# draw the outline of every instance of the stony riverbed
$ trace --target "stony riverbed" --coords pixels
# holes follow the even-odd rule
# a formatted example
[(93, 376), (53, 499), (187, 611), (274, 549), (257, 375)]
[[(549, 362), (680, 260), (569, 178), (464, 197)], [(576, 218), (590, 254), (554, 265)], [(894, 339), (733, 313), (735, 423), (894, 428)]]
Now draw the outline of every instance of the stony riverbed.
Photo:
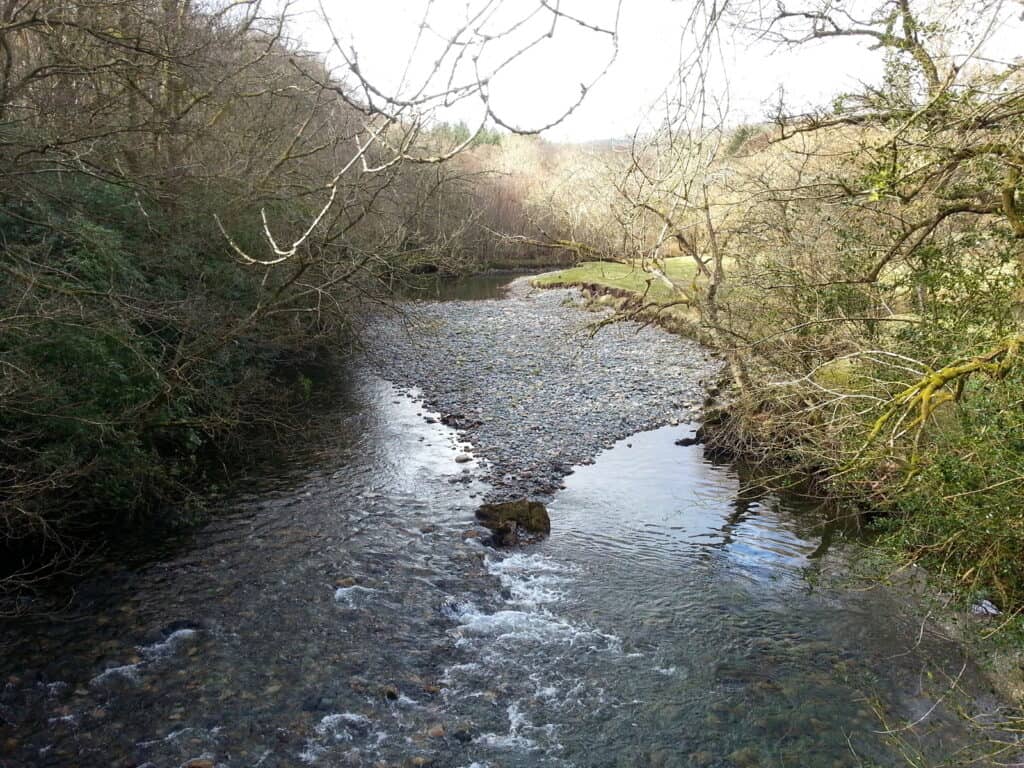
[[(973, 752), (980, 739), (958, 715), (999, 713), (978, 670), (900, 587), (850, 588), (858, 552), (855, 520), (831, 520), (805, 501), (776, 495), (678, 439), (693, 432), (701, 379), (716, 368), (699, 348), (656, 330), (621, 324), (586, 337), (595, 315), (578, 310), (567, 291), (535, 293), (519, 280), (508, 299), (415, 304), (376, 328), (371, 356), (387, 378), (358, 367), (350, 372), (345, 401), (320, 416), (323, 441), (295, 442), (288, 461), (244, 482), (216, 520), (170, 547), (111, 561), (105, 571), (77, 585), (72, 599), (58, 610), (0, 624), (0, 767), (268, 768), (366, 766), (393, 768), (781, 768), (927, 765), (992, 764)], [(496, 551), (485, 546), (473, 517), (482, 496), (546, 493), (564, 483), (549, 501), (551, 536), (527, 547)], [(678, 418), (680, 425), (633, 433)]]
[(573, 465), (586, 464), (617, 440), (636, 432), (695, 419), (703, 397), (703, 385), (721, 365), (696, 343), (671, 335), (657, 327), (628, 322), (611, 324), (593, 332), (602, 316), (582, 309), (576, 290), (534, 290), (526, 277), (512, 281), (503, 299), (465, 301), (423, 302), (407, 305), (403, 314), (382, 320), (373, 333), (370, 361), (381, 373), (400, 386), (419, 388), (429, 406), (437, 410), (472, 443), (474, 456), (485, 460), (483, 478), (491, 487), (487, 498), (545, 497), (557, 490)]

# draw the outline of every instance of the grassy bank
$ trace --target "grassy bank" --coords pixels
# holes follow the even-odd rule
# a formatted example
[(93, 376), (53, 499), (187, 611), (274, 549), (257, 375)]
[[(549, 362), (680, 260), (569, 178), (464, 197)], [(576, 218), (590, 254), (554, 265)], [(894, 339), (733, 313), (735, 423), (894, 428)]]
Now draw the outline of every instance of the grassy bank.
[[(539, 288), (576, 287), (584, 289), (595, 306), (615, 309), (624, 318), (653, 323), (675, 333), (696, 337), (698, 333), (698, 315), (688, 303), (681, 302), (679, 293), (658, 276), (643, 268), (640, 264), (613, 262), (584, 262), (567, 269), (538, 275), (530, 282)], [(665, 277), (681, 286), (692, 286), (696, 276), (696, 270), (690, 258), (668, 258), (659, 263)]]
[[(636, 295), (654, 303), (669, 304), (679, 298), (674, 291), (662, 281), (638, 264), (614, 262), (584, 262), (567, 269), (540, 275), (532, 282), (539, 287), (563, 287), (576, 286), (602, 288)], [(686, 285), (692, 282), (696, 273), (692, 258), (670, 258), (663, 261), (664, 273), (670, 280)]]

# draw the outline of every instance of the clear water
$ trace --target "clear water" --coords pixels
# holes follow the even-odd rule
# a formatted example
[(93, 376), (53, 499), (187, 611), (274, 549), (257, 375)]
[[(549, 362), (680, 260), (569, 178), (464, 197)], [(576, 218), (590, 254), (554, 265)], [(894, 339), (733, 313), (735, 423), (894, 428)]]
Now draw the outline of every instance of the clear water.
[[(181, 542), (140, 542), (49, 617), (0, 625), (0, 766), (180, 766), (197, 759), (225, 766), (455, 766), (469, 768), (532, 766), (877, 766), (958, 764), (977, 737), (951, 711), (987, 703), (984, 683), (958, 647), (929, 629), (915, 600), (899, 589), (867, 588), (847, 580), (858, 551), (842, 542), (857, 532), (796, 501), (766, 494), (732, 468), (706, 462), (700, 448), (674, 445), (691, 427), (670, 427), (630, 437), (572, 474), (550, 506), (553, 529), (548, 541), (523, 550), (499, 552), (481, 546), (472, 514), (484, 491), (477, 463), (458, 464), (459, 435), (433, 422), (417, 398), (371, 376), (357, 376), (347, 404), (324, 416), (325, 439), (294, 445), (287, 462), (272, 464), (226, 505), (223, 517)], [(498, 298), (511, 274), (432, 282), (421, 298)], [(954, 677), (964, 693), (947, 693)]]
[[(144, 566), (118, 568), (86, 585), (69, 610), (51, 619), (4, 626), (0, 650), (0, 765), (177, 766), (198, 758), (226, 766), (365, 765), (506, 766), (857, 766), (906, 764), (884, 729), (928, 716), (902, 735), (904, 748), (930, 766), (952, 758), (972, 737), (943, 703), (928, 712), (964, 663), (957, 646), (920, 631), (915, 605), (895, 590), (849, 588), (832, 576), (845, 572), (850, 549), (822, 546), (844, 534), (814, 511), (744, 487), (735, 470), (705, 462), (700, 449), (674, 446), (687, 426), (634, 435), (572, 474), (552, 504), (553, 535), (536, 547), (510, 552), (488, 551), (474, 537), (473, 511), (484, 488), (471, 478), (479, 467), (455, 463), (458, 435), (426, 420), (418, 400), (375, 378), (361, 378), (349, 408), (335, 415), (333, 444), (295, 453), (302, 459), (233, 502), (231, 513), (201, 531), (176, 551)], [(969, 665), (960, 683), (982, 690)]]

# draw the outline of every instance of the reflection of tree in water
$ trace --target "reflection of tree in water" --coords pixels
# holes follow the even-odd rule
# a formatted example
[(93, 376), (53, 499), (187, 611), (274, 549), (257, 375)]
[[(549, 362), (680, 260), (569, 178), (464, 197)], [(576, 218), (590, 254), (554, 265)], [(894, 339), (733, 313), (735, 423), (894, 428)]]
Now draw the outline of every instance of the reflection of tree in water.
[(774, 491), (758, 477), (756, 470), (740, 465), (732, 465), (720, 460), (710, 462), (714, 467), (731, 468), (738, 474), (739, 487), (729, 504), (730, 511), (718, 529), (722, 535), (720, 540), (707, 542), (707, 546), (719, 549), (726, 549), (739, 541), (738, 529), (747, 521), (768, 511), (773, 513), (781, 527), (803, 541), (816, 544), (815, 548), (804, 556), (809, 560), (816, 560), (824, 556), (837, 540), (859, 536), (863, 531), (861, 514), (856, 512), (843, 512), (827, 501), (813, 496), (808, 481), (787, 478), (788, 491)]
[(729, 505), (732, 511), (726, 515), (723, 525), (718, 529), (723, 533), (720, 541), (710, 545), (717, 548), (726, 549), (737, 540), (736, 532), (739, 526), (750, 517), (759, 513), (762, 507), (761, 501), (769, 496), (767, 492), (763, 487), (757, 485), (745, 486), (741, 485)]

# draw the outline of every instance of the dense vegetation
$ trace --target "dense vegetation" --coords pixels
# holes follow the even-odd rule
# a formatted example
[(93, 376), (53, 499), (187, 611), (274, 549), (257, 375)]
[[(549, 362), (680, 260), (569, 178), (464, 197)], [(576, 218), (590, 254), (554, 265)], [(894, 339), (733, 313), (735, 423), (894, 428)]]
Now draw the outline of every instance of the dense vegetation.
[[(586, 231), (587, 255), (620, 260), (640, 276), (635, 282), (661, 285), (655, 302), (687, 305), (702, 337), (727, 360), (733, 399), (717, 428), (707, 430), (716, 447), (813, 472), (833, 495), (891, 513), (881, 524), (888, 541), (942, 573), (966, 599), (990, 598), (1006, 610), (1024, 609), (1024, 533), (1018, 500), (1024, 483), (1024, 379), (1020, 367), (1024, 264), (1024, 64), (1011, 53), (985, 52), (988, 35), (1013, 16), (999, 4), (943, 5), (892, 0), (861, 12), (832, 3), (746, 9), (738, 22), (786, 45), (849, 37), (867, 40), (885, 61), (885, 80), (845, 95), (813, 114), (790, 114), (782, 106), (769, 122), (732, 128), (707, 92), (705, 69), (680, 70), (660, 128), (636, 137), (626, 151), (610, 153), (592, 199), (605, 202), (587, 224), (567, 219), (559, 233)], [(675, 279), (665, 265), (676, 256), (691, 258), (695, 278)], [(633, 301), (626, 314), (652, 309)]]
[[(438, 269), (458, 271), (534, 255), (533, 246), (495, 240), (489, 230), (512, 228), (525, 214), (506, 175), (493, 172), (486, 160), (503, 138), (495, 129), (431, 122), (352, 95), (360, 81), (337, 79), (288, 37), (287, 19), (259, 2), (194, 3), (187, 0), (108, 0), (74, 3), (35, 1), (0, 4), (0, 544), (7, 586), (19, 586), (74, 554), (84, 534), (160, 516), (205, 486), (208, 470), (245, 457), (252, 438), (286, 430), (323, 364), (342, 366), (361, 318), (413, 272)], [(518, 137), (510, 143), (528, 151), (532, 140)]]
[[(103, 0), (86, 4), (33, 1), (0, 5), (0, 522), (5, 552), (25, 556), (7, 584), (28, 582), (37, 568), (65, 559), (82, 532), (147, 517), (203, 486), (206, 470), (245, 452), (249, 436), (279, 430), (315, 387), (309, 372), (327, 362), (340, 366), (363, 318), (413, 273), (571, 260), (592, 263), (551, 282), (604, 283), (639, 296), (623, 310), (691, 329), (726, 358), (733, 400), (712, 437), (717, 447), (812, 472), (833, 495), (891, 513), (881, 525), (887, 539), (946, 575), (970, 599), (988, 597), (1009, 610), (1024, 608), (1024, 528), (1016, 505), (1024, 480), (1024, 376), (1019, 365), (1024, 297), (1024, 65), (984, 46), (1009, 13), (1001, 5), (882, 2), (860, 14), (832, 3), (732, 5), (726, 14), (696, 3), (686, 39), (693, 43), (651, 124), (628, 141), (564, 147), (515, 133), (490, 107), (485, 76), (451, 91), (391, 100), (364, 81), (352, 59), (342, 77), (288, 38), (287, 19), (256, 2), (194, 3), (187, 0)], [(885, 59), (885, 78), (808, 115), (779, 110), (764, 122), (736, 127), (708, 86), (716, 35), (727, 23), (789, 45), (840, 38), (863, 38)], [(479, 95), (488, 118), (476, 128), (424, 118), (436, 102)]]

